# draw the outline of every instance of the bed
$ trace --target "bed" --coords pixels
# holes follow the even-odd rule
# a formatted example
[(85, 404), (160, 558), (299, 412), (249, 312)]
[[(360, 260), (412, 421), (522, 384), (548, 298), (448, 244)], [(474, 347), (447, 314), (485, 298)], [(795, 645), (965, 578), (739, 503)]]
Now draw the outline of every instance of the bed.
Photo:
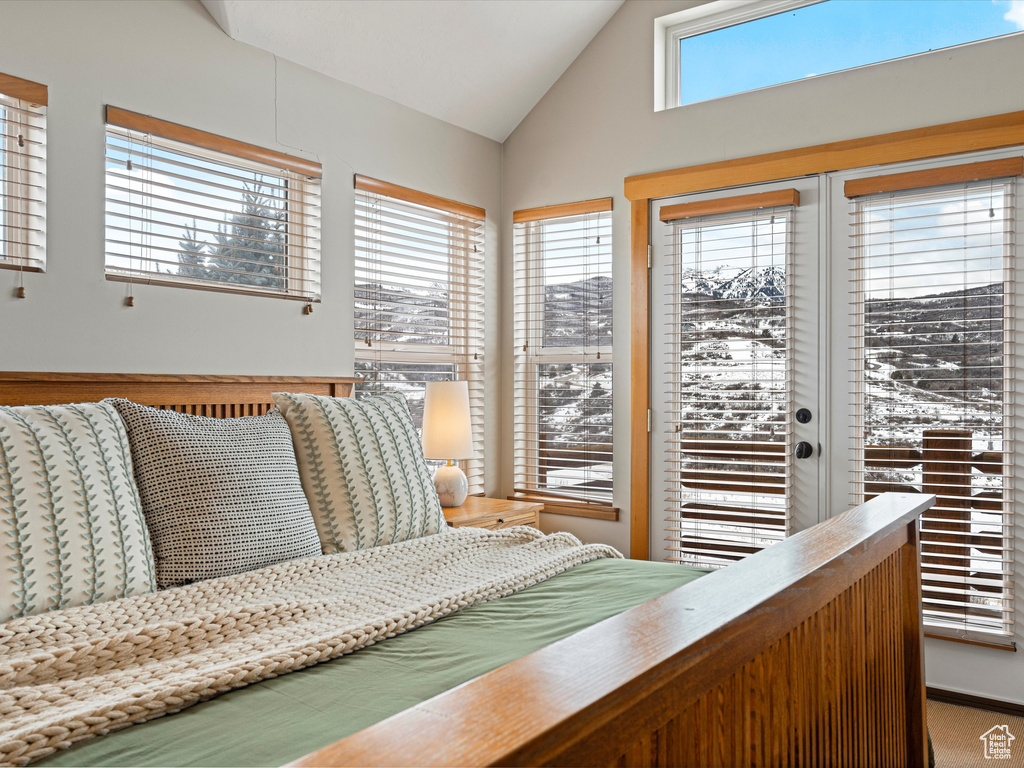
[[(462, 670), (471, 680), (446, 679), (439, 686), (456, 685), (396, 711), (383, 706), (375, 716), (353, 722), (367, 725), (331, 743), (318, 742), (299, 719), (280, 723), (293, 765), (706, 765), (927, 764), (917, 518), (933, 501), (925, 495), (885, 494), (724, 570), (695, 578), (657, 564), (615, 562), (618, 572), (601, 572), (609, 566), (589, 563), (515, 595), (476, 607), (476, 614), (514, 611), (518, 599), (526, 613), (539, 609), (530, 602), (555, 600), (585, 593), (581, 581), (621, 585), (635, 580), (657, 584), (617, 593), (600, 609), (565, 621), (562, 634), (532, 633), (534, 643), (487, 655), (484, 664)], [(286, 390), (343, 396), (352, 394), (353, 379), (326, 378), (17, 373), (0, 373), (0, 404), (11, 405), (83, 402), (119, 395), (144, 404), (215, 417), (261, 414), (270, 408), (270, 392)], [(174, 715), (90, 741), (52, 758), (54, 764), (89, 764), (85, 750), (177, 726), (237, 698), (236, 712), (283, 683), (290, 688), (330, 680), (337, 665), (331, 662), (227, 694)], [(448, 633), (471, 634), (474, 608), (345, 658), (437, 653)], [(235, 728), (218, 739), (237, 742), (244, 756), (248, 738)], [(500, 625), (510, 628), (522, 623), (514, 612)], [(280, 695), (305, 697), (301, 686)]]

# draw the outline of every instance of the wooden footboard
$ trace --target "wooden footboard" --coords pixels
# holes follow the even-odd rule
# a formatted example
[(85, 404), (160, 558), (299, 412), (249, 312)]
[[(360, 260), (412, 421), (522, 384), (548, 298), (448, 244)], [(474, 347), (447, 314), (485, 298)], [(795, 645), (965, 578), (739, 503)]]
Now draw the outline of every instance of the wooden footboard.
[(917, 518), (935, 499), (920, 494), (885, 494), (745, 560), (607, 620), (311, 754), (293, 764), (301, 766), (476, 765), (679, 766), (923, 766), (927, 763)]

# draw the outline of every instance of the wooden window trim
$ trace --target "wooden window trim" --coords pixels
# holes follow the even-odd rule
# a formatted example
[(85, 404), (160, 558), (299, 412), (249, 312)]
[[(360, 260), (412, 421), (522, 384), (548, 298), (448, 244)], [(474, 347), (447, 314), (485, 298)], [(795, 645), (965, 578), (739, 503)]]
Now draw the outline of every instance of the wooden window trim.
[(613, 198), (607, 197), (564, 204), (560, 204), (513, 211), (513, 223), (521, 223), (593, 213), (613, 211)]
[(357, 174), (355, 174), (355, 186), (357, 190), (374, 193), (416, 204), (433, 208), (472, 219), (483, 221), (486, 217), (485, 209), (375, 179)]
[(873, 194), (902, 191), (983, 180), (1011, 177), (1024, 175), (1024, 158), (1016, 157), (991, 161), (949, 166), (921, 171), (881, 175), (859, 179), (847, 180), (844, 185), (844, 195), (849, 199)]
[(318, 163), (207, 132), (107, 105), (106, 110), (106, 124), (128, 129), (203, 148), (209, 150), (299, 173), (311, 178), (322, 178), (322, 166)]
[(631, 415), (630, 424), (631, 457), (630, 462), (630, 558), (649, 560), (650, 538), (649, 500), (650, 444), (650, 306), (650, 270), (648, 266), (650, 253), (650, 199), (631, 201), (630, 334)]
[(523, 492), (506, 497), (510, 500), (538, 502), (544, 505), (543, 513), (587, 518), (611, 521), (617, 521), (619, 517), (619, 508), (605, 504), (570, 501), (533, 493)]
[(1024, 143), (1024, 110), (985, 117), (742, 158), (628, 177), (624, 181), (624, 194), (631, 202), (631, 308), (630, 312), (631, 364), (631, 423), (630, 558), (648, 560), (650, 551), (649, 485), (650, 438), (646, 427), (650, 402), (650, 288), (648, 264), (650, 237), (650, 204), (652, 199), (842, 170), (1012, 147)]
[(660, 212), (660, 220), (666, 222), (717, 214), (759, 210), (765, 208), (788, 206), (800, 206), (800, 194), (795, 188), (776, 191), (722, 198), (663, 207)]
[(1024, 110), (986, 117), (753, 156), (628, 177), (624, 181), (625, 196), (631, 200), (652, 199), (772, 181), (843, 170), (1011, 147), (1024, 143)]
[(12, 98), (21, 100), (37, 106), (48, 106), (48, 89), (46, 85), (0, 72), (0, 93)]

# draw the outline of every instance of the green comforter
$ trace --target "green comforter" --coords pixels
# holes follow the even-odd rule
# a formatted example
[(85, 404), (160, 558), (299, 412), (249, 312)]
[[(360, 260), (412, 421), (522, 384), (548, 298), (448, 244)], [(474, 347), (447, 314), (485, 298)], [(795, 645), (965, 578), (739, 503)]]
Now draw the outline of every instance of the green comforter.
[(699, 569), (657, 563), (603, 559), (584, 564), (522, 592), (467, 609), (419, 629), (330, 662), (233, 691), (180, 712), (81, 743), (37, 763), (58, 766), (279, 766), (353, 733), (475, 677), (703, 575)]

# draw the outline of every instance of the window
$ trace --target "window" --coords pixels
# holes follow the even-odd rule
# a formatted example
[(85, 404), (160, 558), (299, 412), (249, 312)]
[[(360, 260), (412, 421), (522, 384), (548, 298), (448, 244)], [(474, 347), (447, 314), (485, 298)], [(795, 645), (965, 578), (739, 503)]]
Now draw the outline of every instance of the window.
[(0, 267), (20, 270), (41, 271), (45, 269), (46, 131), (46, 110), (49, 92), (46, 86), (0, 73), (0, 204)]
[(1013, 273), (1015, 216), (1014, 179), (1024, 168), (1020, 158), (846, 181), (845, 192), (852, 200), (853, 297), (851, 327), (856, 329), (852, 364), (857, 413), (853, 476), (856, 503), (885, 491), (937, 494), (937, 504), (921, 519), (924, 614), (928, 631), (990, 642), (1011, 641), (1012, 623), (1014, 429), (1019, 426), (1013, 392), (1021, 362), (1012, 322), (1016, 300)]
[(106, 275), (110, 280), (206, 289), (311, 301), (320, 300), (320, 260), (319, 229), (321, 168), (319, 164), (108, 106), (106, 138)]
[(791, 518), (793, 352), (791, 295), (794, 209), (800, 202), (796, 189), (666, 206), (659, 212), (670, 236), (666, 314), (668, 375), (664, 385), (664, 432), (667, 474), (666, 529), (668, 560), (701, 567), (723, 567), (787, 537)]
[(612, 413), (613, 409), (612, 322), (612, 239), (611, 198), (514, 212), (514, 369), (514, 480), (516, 495), (545, 498), (547, 511), (568, 511), (574, 503), (611, 505), (613, 485)]
[(464, 464), (472, 495), (484, 491), (483, 439), (484, 433), (484, 210), (362, 176), (356, 176), (354, 317), (356, 373), (365, 379), (357, 388), (357, 396), (383, 392), (399, 392), (407, 398), (417, 428), (421, 428), (426, 381), (465, 379), (469, 385), (475, 456)]
[(655, 33), (657, 81), (655, 85), (656, 110), (693, 103), (1017, 32), (1024, 27), (1024, 18), (1008, 4), (967, 0), (928, 2), (921, 0), (828, 0), (824, 3), (804, 0), (762, 0), (758, 2), (720, 0), (657, 19)]

